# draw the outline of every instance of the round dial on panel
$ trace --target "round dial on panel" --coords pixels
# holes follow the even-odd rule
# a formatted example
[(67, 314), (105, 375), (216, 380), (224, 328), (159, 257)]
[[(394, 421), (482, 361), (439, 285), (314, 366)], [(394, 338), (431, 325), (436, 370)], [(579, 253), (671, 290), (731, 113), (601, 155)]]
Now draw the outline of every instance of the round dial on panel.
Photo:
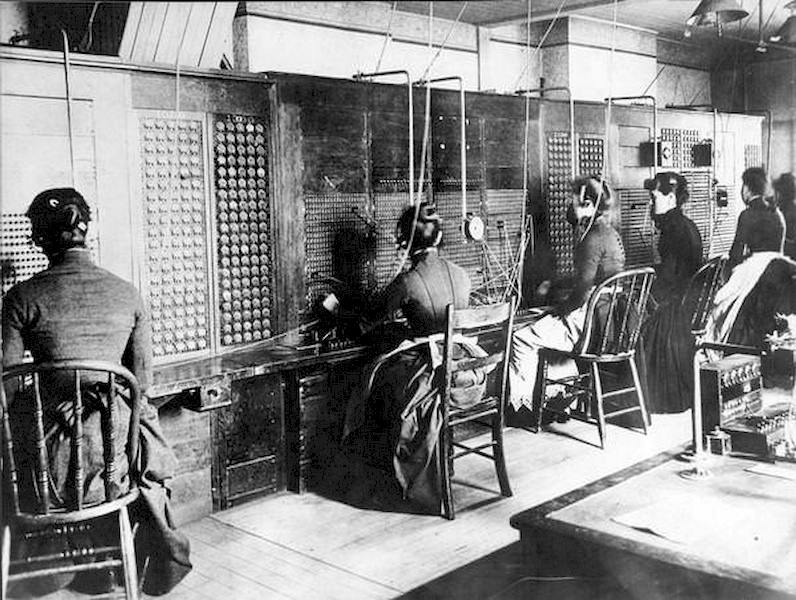
[(483, 221), (479, 216), (469, 215), (468, 216), (464, 223), (464, 231), (466, 236), (470, 239), (476, 241), (480, 241), (484, 238), (485, 226)]

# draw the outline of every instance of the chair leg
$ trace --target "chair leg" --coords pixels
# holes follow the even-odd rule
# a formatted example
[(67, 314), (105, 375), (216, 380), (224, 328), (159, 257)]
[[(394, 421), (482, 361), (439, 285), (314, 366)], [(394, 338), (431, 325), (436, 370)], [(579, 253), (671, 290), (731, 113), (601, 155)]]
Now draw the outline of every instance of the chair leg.
[(449, 437), (452, 433), (449, 428), (443, 427), (440, 432), (437, 447), (439, 470), (440, 468), (440, 486), (443, 516), (447, 519), (452, 520), (455, 518), (455, 511), (453, 503), (450, 466), (451, 466), (450, 453), (451, 445), (449, 442)]
[(594, 400), (597, 411), (597, 423), (601, 449), (604, 448), (604, 441), (606, 434), (606, 425), (603, 401), (603, 396), (602, 383), (600, 378), (599, 367), (597, 363), (591, 363), (592, 378), (592, 382), (594, 393)]
[(639, 376), (635, 361), (635, 357), (631, 357), (629, 361), (640, 408), (642, 416), (642, 424), (644, 433), (647, 434), (647, 429), (650, 424), (651, 426), (651, 419), (647, 410)]
[(119, 511), (118, 517), (119, 521), (120, 544), (124, 575), (125, 594), (126, 600), (137, 600), (138, 596), (138, 589), (136, 559), (132, 532), (127, 507), (123, 506)]
[(503, 424), (501, 419), (496, 415), (492, 421), (493, 456), (501, 493), (505, 497), (513, 496), (509, 481), (505, 460), (503, 440)]
[(536, 432), (541, 431), (543, 409), (545, 404), (546, 396), (546, 386), (548, 367), (547, 362), (547, 358), (544, 352), (540, 350), (538, 357), (538, 365), (532, 400), (532, 415), (535, 420), (534, 427)]
[(2, 529), (2, 540), (0, 548), (0, 600), (6, 600), (10, 562), (10, 555), (11, 537), (9, 525), (5, 525)]

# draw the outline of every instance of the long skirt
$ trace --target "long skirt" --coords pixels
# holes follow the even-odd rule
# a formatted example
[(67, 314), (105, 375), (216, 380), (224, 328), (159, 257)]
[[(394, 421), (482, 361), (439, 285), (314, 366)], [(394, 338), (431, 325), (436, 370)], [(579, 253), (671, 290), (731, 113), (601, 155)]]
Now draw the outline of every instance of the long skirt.
[[(362, 391), (350, 398), (346, 421), (346, 436), (358, 437), (370, 463), (391, 471), (411, 509), (430, 514), (441, 514), (441, 485), (439, 469), (438, 442), (442, 424), (442, 411), (439, 391), (444, 370), (434, 355), (439, 351), (426, 342), (396, 353), (390, 353), (375, 360), (364, 372)], [(453, 382), (451, 406), (455, 408), (465, 408), (483, 399), (487, 381), (486, 371), (458, 371)], [(455, 359), (484, 355), (477, 345), (461, 344), (456, 347)]]
[[(572, 351), (580, 339), (585, 319), (585, 308), (581, 307), (564, 316), (545, 315), (514, 332), (512, 342), (512, 349), (509, 374), (510, 390), (510, 402), (515, 411), (524, 406), (531, 411), (534, 394), (542, 391), (535, 389), (539, 358), (539, 349), (543, 347), (565, 351)], [(574, 361), (568, 360), (558, 363), (549, 364), (548, 371), (550, 378), (560, 378), (578, 373)]]
[[(130, 516), (134, 526), (138, 525), (135, 541), (136, 554), (139, 571), (146, 565), (142, 591), (150, 595), (162, 595), (171, 590), (191, 569), (188, 539), (175, 529), (170, 511), (168, 481), (174, 474), (177, 462), (161, 431), (156, 410), (142, 397), (139, 435), (140, 439), (140, 459), (138, 484), (141, 498), (130, 507)], [(51, 507), (70, 505), (73, 474), (70, 464), (72, 422), (71, 402), (45, 408), (44, 415), (49, 461)], [(101, 417), (96, 394), (90, 387), (84, 391), (83, 429), (84, 503), (89, 504), (102, 500), (105, 494), (103, 477), (104, 461), (101, 432)], [(20, 499), (23, 504), (35, 494), (32, 466), (37, 456), (30, 437), (32, 403), (23, 397), (16, 397), (10, 408), (10, 414), (19, 480)], [(112, 483), (114, 495), (119, 496), (129, 489), (130, 481), (126, 445), (130, 411), (125, 403), (120, 403), (115, 434), (116, 466)], [(29, 546), (36, 541), (14, 540), (14, 556), (25, 556), (43, 549)], [(93, 544), (101, 543), (107, 528), (95, 527), (90, 535)], [(60, 587), (70, 584), (70, 576), (45, 585)]]
[(642, 343), (646, 360), (647, 382), (645, 393), (648, 408), (650, 413), (679, 413), (692, 407), (694, 340), (690, 330), (690, 311), (678, 301), (671, 301), (660, 306), (656, 312), (645, 322), (642, 332)]

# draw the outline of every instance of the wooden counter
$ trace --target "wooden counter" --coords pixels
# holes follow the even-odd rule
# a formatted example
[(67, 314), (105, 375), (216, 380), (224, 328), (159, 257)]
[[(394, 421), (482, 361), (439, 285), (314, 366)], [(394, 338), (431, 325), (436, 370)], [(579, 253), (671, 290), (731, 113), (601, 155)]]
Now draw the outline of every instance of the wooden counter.
[(691, 465), (678, 459), (680, 448), (645, 461), (512, 517), (511, 525), (519, 530), (522, 543), (533, 563), (547, 574), (612, 576), (634, 597), (669, 598), (796, 598), (796, 551), (792, 540), (796, 525), (796, 464), (772, 464), (731, 457), (714, 460), (709, 478), (691, 480), (681, 476)]
[[(158, 407), (165, 436), (176, 452), (179, 464), (177, 476), (172, 483), (174, 502), (179, 521), (187, 521), (259, 496), (283, 490), (301, 492), (312, 486), (313, 474), (322, 475), (324, 463), (332, 457), (340, 441), (347, 400), (359, 385), (362, 370), (372, 357), (372, 349), (360, 346), (322, 352), (315, 348), (298, 349), (298, 340), (285, 338), (277, 341), (267, 341), (218, 355), (156, 366), (149, 394), (152, 404)], [(529, 316), (522, 316), (515, 322), (518, 328), (528, 321)]]
[(326, 352), (264, 342), (221, 355), (156, 366), (149, 393), (152, 404), (158, 407), (163, 431), (178, 457), (177, 475), (171, 484), (177, 522), (186, 522), (246, 500), (285, 489), (299, 493), (308, 487), (313, 466), (318, 466), (339, 441), (346, 400), (367, 357), (367, 349), (361, 346)]

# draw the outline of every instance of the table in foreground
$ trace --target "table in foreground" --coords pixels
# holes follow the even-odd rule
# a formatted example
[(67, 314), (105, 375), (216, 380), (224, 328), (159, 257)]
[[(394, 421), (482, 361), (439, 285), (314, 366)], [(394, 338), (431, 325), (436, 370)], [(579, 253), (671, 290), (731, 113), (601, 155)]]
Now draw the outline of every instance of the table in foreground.
[(678, 458), (681, 448), (661, 454), (512, 517), (511, 525), (520, 531), (521, 543), (538, 575), (613, 576), (635, 598), (796, 598), (796, 465), (779, 463), (775, 465), (731, 457), (717, 458), (711, 466), (711, 477), (693, 481), (680, 476), (691, 467)]

